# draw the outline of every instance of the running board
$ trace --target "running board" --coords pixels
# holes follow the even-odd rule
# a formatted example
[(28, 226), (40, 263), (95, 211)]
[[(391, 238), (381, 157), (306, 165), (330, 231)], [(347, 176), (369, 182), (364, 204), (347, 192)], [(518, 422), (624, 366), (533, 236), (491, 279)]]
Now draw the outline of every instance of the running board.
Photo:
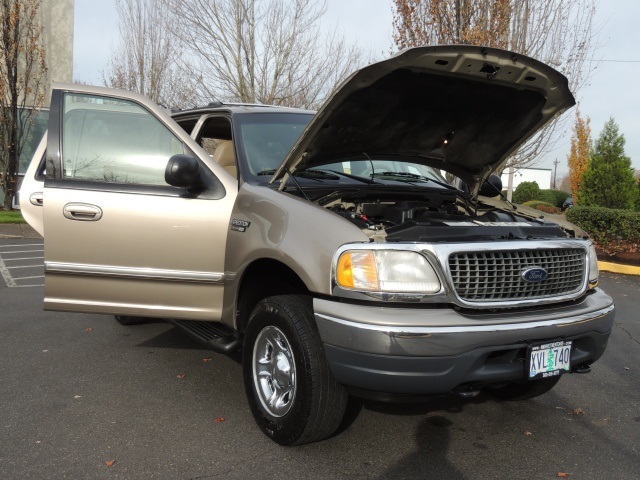
[(236, 331), (219, 322), (184, 320), (174, 320), (172, 319), (167, 321), (181, 329), (197, 340), (218, 353), (227, 354), (237, 350), (241, 345), (241, 339)]

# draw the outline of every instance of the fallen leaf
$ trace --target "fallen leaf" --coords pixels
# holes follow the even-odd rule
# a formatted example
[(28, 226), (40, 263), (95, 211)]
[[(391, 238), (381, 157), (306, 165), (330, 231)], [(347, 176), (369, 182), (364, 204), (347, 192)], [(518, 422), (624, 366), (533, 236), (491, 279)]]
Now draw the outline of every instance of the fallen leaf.
[(567, 478), (571, 475), (569, 473), (563, 472), (558, 472), (557, 475), (557, 477), (563, 478)]
[(213, 358), (203, 358), (203, 362), (210, 362), (212, 359)]
[(115, 460), (112, 460), (105, 462), (106, 466), (111, 467), (116, 463)]
[(93, 328), (88, 328), (85, 330), (87, 333), (91, 333), (93, 330)]
[(529, 431), (525, 431), (524, 434), (526, 436), (532, 436), (532, 433)]
[(178, 378), (180, 379), (185, 378), (186, 375), (183, 373), (181, 373), (177, 375), (177, 379)]
[(223, 417), (219, 417), (215, 419), (216, 423), (220, 423), (225, 421), (225, 418)]
[(586, 412), (584, 410), (578, 407), (578, 408), (575, 409), (569, 414), (574, 415), (582, 415)]

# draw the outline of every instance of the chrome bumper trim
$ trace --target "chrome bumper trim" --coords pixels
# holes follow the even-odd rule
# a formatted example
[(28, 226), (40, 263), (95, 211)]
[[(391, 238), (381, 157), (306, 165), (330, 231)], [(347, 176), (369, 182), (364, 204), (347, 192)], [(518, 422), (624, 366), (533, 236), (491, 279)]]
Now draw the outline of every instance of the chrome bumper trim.
[(560, 327), (573, 325), (598, 319), (612, 313), (615, 309), (614, 304), (595, 312), (580, 314), (566, 319), (558, 320), (558, 319), (542, 321), (505, 324), (481, 325), (451, 326), (423, 326), (419, 327), (407, 326), (397, 326), (366, 324), (338, 318), (323, 314), (317, 313), (315, 315), (320, 318), (352, 328), (375, 331), (383, 333), (388, 333), (405, 335), (410, 336), (428, 336), (432, 334), (453, 333), (470, 333), (493, 332), (534, 329), (535, 328), (554, 326)]

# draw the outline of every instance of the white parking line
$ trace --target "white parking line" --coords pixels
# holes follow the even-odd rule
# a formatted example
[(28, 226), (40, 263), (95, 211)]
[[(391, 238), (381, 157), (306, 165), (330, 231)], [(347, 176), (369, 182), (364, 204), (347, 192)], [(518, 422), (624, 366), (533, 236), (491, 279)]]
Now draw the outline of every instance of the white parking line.
[(1, 253), (7, 254), (22, 253), (31, 253), (40, 252), (44, 252), (43, 248), (42, 250), (32, 250), (14, 251), (6, 251), (0, 252)]
[(25, 260), (40, 259), (44, 259), (44, 257), (23, 257), (21, 258), (8, 258), (4, 259), (6, 263), (6, 261), (12, 261)]
[(8, 287), (16, 287), (16, 284), (8, 270), (5, 265), (1, 257), (0, 258), (0, 273), (2, 276), (5, 282)]
[(8, 245), (0, 246), (0, 251), (4, 251), (7, 249), (12, 249), (19, 248), (35, 246), (42, 247), (44, 246), (43, 242), (38, 244), (24, 244)]
[(25, 268), (35, 268), (43, 266), (41, 265), (27, 265), (23, 266), (15, 266), (7, 267), (5, 266), (6, 269), (9, 270)]
[[(0, 273), (7, 287), (41, 287), (45, 284), (24, 284), (25, 282), (42, 280), (44, 277), (42, 270), (44, 267), (43, 263), (44, 243), (23, 243), (25, 244), (0, 245)], [(11, 272), (15, 270), (14, 274), (19, 274), (18, 269), (27, 269), (21, 274), (26, 276), (19, 277), (14, 277)], [(29, 264), (30, 260), (36, 262), (35, 264)], [(18, 257), (13, 257), (14, 254), (18, 254)], [(32, 256), (25, 256), (24, 254), (34, 255)], [(29, 273), (35, 274), (37, 275), (29, 275)], [(31, 268), (32, 272), (28, 271)]]

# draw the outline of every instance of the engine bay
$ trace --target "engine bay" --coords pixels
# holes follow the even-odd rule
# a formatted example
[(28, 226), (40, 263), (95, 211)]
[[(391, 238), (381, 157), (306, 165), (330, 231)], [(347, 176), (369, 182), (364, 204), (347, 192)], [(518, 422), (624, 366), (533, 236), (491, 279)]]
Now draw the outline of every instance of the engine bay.
[(411, 198), (405, 194), (395, 196), (389, 192), (379, 195), (346, 194), (324, 206), (359, 227), (374, 242), (445, 242), (536, 239), (545, 238), (565, 238), (569, 236), (565, 230), (555, 223), (528, 215), (489, 206), (480, 202), (472, 208), (468, 202), (461, 201), (455, 192), (440, 191), (430, 195), (422, 193), (418, 198)]

